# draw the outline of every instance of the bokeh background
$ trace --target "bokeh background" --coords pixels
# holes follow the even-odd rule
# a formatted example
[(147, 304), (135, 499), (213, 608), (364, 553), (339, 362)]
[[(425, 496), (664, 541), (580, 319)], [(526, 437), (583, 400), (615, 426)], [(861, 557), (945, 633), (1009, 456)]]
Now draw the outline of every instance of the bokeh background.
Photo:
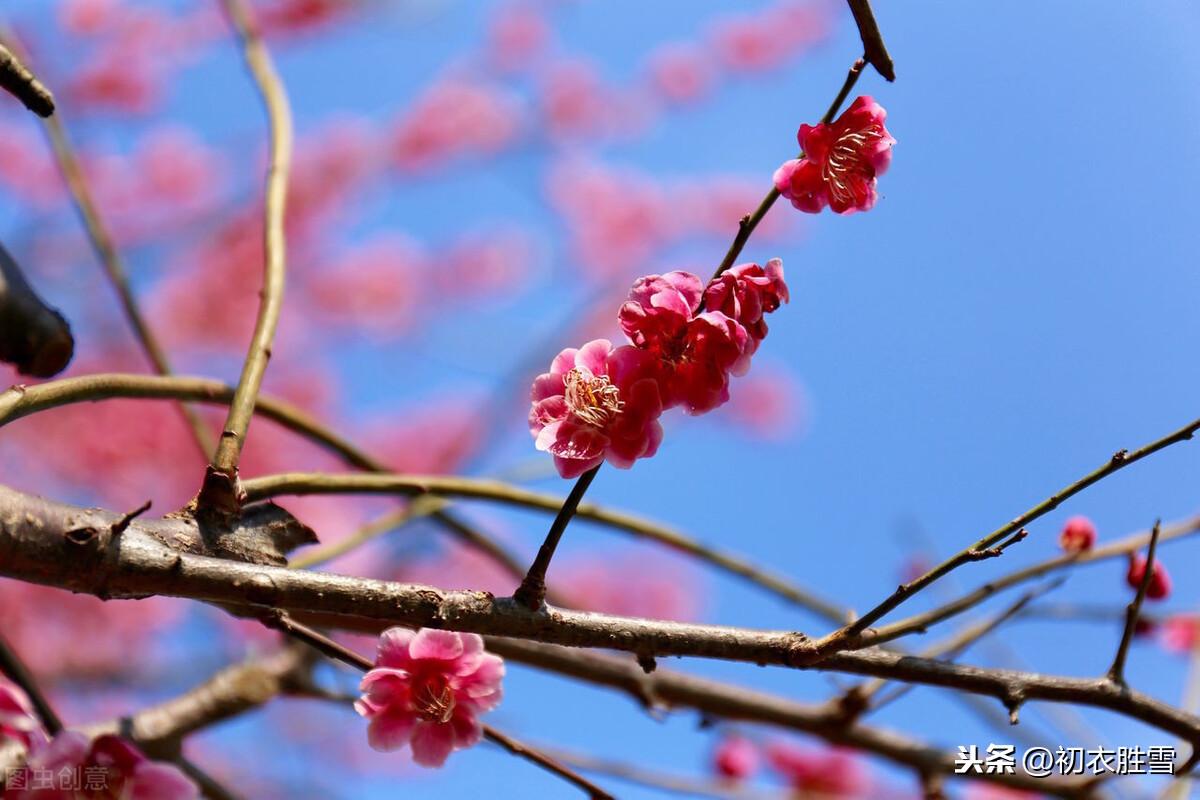
[[(877, 2), (876, 13), (898, 69), (894, 85), (868, 70), (856, 90), (882, 102), (898, 145), (876, 209), (849, 217), (803, 215), (780, 203), (744, 252), (749, 261), (782, 256), (793, 294), (730, 405), (701, 420), (670, 414), (661, 453), (630, 471), (602, 470), (589, 499), (644, 514), (769, 566), (844, 604), (867, 609), (921, 564), (958, 550), (1127, 447), (1139, 446), (1196, 417), (1200, 226), (1196, 222), (1200, 11), (1191, 2)], [(255, 3), (296, 112), (298, 141), (289, 220), (289, 289), (266, 388), (328, 420), (399, 470), (499, 476), (558, 493), (570, 488), (533, 449), (525, 427), (527, 384), (560, 348), (615, 333), (615, 307), (636, 276), (681, 268), (709, 274), (781, 161), (794, 155), (796, 127), (821, 115), (861, 47), (845, 6), (824, 0), (763, 2), (667, 1), (264, 0)], [(236, 379), (256, 307), (265, 119), (217, 3), (12, 0), (3, 11), (51, 88), (142, 300), (178, 371)], [(0, 580), (0, 624), (48, 683), (71, 721), (113, 716), (185, 688), (231, 660), (275, 645), (271, 636), (189, 604), (162, 600), (106, 604)], [(352, 710), (285, 700), (263, 712), (196, 737), (193, 758), (252, 797), (559, 797), (570, 789), (488, 745), (454, 755), (442, 771), (420, 770), (403, 754), (373, 754)], [(163, 403), (117, 401), (46, 412), (0, 433), (0, 481), (62, 499), (128, 509), (149, 498), (164, 512), (192, 495), (204, 466), (175, 410)], [(147, 369), (84, 235), (34, 118), (7, 97), (0, 98), (0, 235), (44, 296), (71, 319), (79, 347), (69, 373)], [(550, 577), (599, 610), (824, 633), (826, 624), (753, 588), (582, 521), (573, 525)], [(531, 741), (704, 778), (723, 729), (683, 712), (655, 721), (626, 697), (512, 665), (495, 723)], [(1117, 474), (1033, 525), (1030, 538), (996, 561), (968, 566), (906, 606), (910, 612), (1053, 552), (1064, 519), (1086, 513), (1106, 540), (1197, 511), (1200, 450), (1184, 443)], [(1108, 668), (1129, 592), (1120, 560), (1079, 570), (1040, 607), (1071, 611), (1071, 619), (1019, 618), (966, 656), (970, 662), (1086, 676)], [(339, 571), (509, 592), (509, 581), (420, 522), (332, 565)], [(876, 720), (946, 746), (1016, 740), (943, 693), (917, 688)], [(1035, 704), (1022, 711), (1022, 729), (1047, 745), (1173, 745), (1160, 734), (1108, 713), (1053, 712)], [(335, 460), (264, 421), (251, 427), (243, 474), (342, 467)], [(698, 661), (671, 665), (803, 699), (824, 700), (848, 678)], [(1136, 641), (1128, 673), (1136, 686), (1177, 704), (1189, 663), (1154, 630)], [(347, 499), (284, 502), (330, 543), (395, 506), (386, 501)], [(463, 513), (525, 555), (535, 552), (548, 518), (469, 503)], [(1196, 544), (1185, 540), (1160, 551), (1177, 589), (1151, 612), (1157, 619), (1196, 610)], [(913, 776), (869, 761), (870, 797), (914, 797)], [(623, 798), (661, 797), (650, 789), (612, 783)], [(331, 669), (324, 678), (350, 691), (355, 677)], [(1133, 778), (1124, 790), (1141, 797), (1154, 783)], [(755, 785), (780, 788), (787, 777), (766, 772)], [(788, 739), (773, 731), (743, 729), (757, 740)]]

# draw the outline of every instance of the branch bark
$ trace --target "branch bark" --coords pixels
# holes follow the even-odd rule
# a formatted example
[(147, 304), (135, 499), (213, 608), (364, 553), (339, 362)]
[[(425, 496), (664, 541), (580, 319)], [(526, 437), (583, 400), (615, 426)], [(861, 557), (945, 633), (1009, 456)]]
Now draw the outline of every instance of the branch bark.
[[(1083, 679), (959, 665), (876, 650), (840, 653), (822, 658), (811, 640), (799, 633), (646, 620), (548, 608), (534, 612), (509, 598), (496, 598), (486, 592), (458, 591), (233, 562), (174, 550), (146, 530), (147, 522), (135, 519), (120, 537), (102, 533), (117, 514), (56, 504), (0, 487), (0, 575), (107, 597), (175, 596), (233, 606), (284, 611), (299, 616), (320, 614), (326, 624), (360, 630), (392, 625), (441, 628), (526, 639), (567, 646), (624, 650), (645, 659), (676, 655), (825, 670), (939, 686), (995, 697), (1011, 707), (1030, 699), (1074, 703), (1113, 710), (1179, 736), (1195, 746), (1200, 740), (1200, 719), (1136, 691), (1117, 687), (1105, 679)], [(75, 532), (100, 528), (99, 534), (80, 537)]]

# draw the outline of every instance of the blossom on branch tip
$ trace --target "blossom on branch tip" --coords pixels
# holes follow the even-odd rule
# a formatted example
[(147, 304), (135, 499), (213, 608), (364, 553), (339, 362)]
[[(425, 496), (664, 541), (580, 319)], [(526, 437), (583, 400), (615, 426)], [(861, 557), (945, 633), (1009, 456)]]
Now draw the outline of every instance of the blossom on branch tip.
[(1072, 517), (1066, 521), (1059, 538), (1059, 543), (1063, 550), (1069, 553), (1085, 552), (1093, 547), (1097, 538), (1097, 534), (1095, 526), (1089, 518), (1080, 515)]
[(662, 429), (658, 419), (663, 409), (651, 353), (628, 346), (613, 348), (609, 340), (597, 339), (579, 348), (566, 348), (552, 362), (550, 371), (536, 377), (531, 392), (530, 428), (538, 450), (549, 452), (560, 475), (565, 478), (576, 478), (606, 460), (618, 467), (628, 469), (636, 459), (654, 456), (662, 437)]
[(877, 200), (877, 176), (883, 174), (890, 164), (894, 140), (885, 127), (886, 111), (869, 96), (860, 96), (835, 122), (800, 126), (798, 140), (803, 154), (800, 158), (787, 161), (774, 173), (775, 188), (800, 211), (818, 213), (828, 205), (834, 212), (841, 214), (870, 210)]
[(373, 749), (389, 752), (410, 744), (414, 761), (425, 767), (441, 767), (452, 751), (472, 746), (481, 740), (483, 731), (477, 715), (494, 709), (501, 700), (501, 683), (505, 669), (501, 657), (485, 652), (482, 639), (479, 635), (429, 629), (415, 631), (394, 627), (381, 634), (374, 668), (367, 672), (360, 685), (362, 696), (355, 704), (356, 711), (369, 720), (368, 741)]
[[(1150, 577), (1146, 592), (1146, 598), (1152, 600), (1164, 599), (1170, 595), (1172, 587), (1171, 579), (1164, 565), (1159, 560), (1155, 560), (1151, 569)], [(1126, 579), (1129, 586), (1136, 591), (1140, 586), (1146, 571), (1147, 559), (1139, 554), (1131, 553), (1129, 557), (1129, 565)]]

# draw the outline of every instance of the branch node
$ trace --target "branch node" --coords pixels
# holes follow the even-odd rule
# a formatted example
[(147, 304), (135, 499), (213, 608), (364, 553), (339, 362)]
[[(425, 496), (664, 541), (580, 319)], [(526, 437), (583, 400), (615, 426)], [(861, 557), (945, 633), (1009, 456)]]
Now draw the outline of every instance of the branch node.
[(639, 653), (637, 656), (637, 662), (645, 674), (650, 674), (654, 672), (657, 667), (657, 663), (655, 658), (652, 654), (646, 653)]
[(124, 514), (110, 526), (110, 531), (112, 536), (117, 537), (125, 531), (134, 519), (141, 515), (150, 509), (152, 505), (152, 501), (148, 499), (142, 505), (135, 509)]

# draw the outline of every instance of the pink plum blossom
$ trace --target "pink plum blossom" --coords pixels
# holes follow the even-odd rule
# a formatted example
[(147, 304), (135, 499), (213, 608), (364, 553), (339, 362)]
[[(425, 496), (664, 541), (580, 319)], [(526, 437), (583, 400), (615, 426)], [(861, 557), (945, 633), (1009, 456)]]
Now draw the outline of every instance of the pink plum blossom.
[(790, 786), (804, 794), (811, 794), (830, 800), (855, 797), (863, 793), (869, 784), (869, 780), (860, 761), (851, 751), (839, 748), (830, 748), (818, 750), (804, 748), (788, 742), (773, 742), (767, 746), (767, 757), (772, 766)]
[(15, 740), (28, 748), (36, 739), (40, 725), (35, 715), (33, 707), (27, 695), (20, 687), (0, 676), (0, 748), (9, 740)]
[(550, 452), (560, 476), (573, 479), (606, 461), (620, 468), (629, 468), (635, 460), (654, 455), (662, 439), (662, 428), (658, 420), (664, 408), (654, 373), (655, 359), (651, 353), (628, 346), (613, 348), (608, 340), (596, 339), (578, 348), (566, 348), (553, 360), (550, 371), (535, 378), (531, 392), (532, 406), (529, 416), (530, 429), (538, 450)]
[(743, 780), (752, 777), (759, 767), (760, 755), (757, 746), (744, 736), (732, 735), (723, 739), (718, 745), (713, 754), (713, 767), (716, 773), (723, 778), (736, 781)]
[(869, 96), (860, 96), (835, 122), (813, 126), (801, 125), (797, 136), (804, 156), (784, 163), (774, 174), (775, 186), (796, 208), (809, 213), (818, 213), (828, 205), (834, 212), (841, 214), (872, 209), (877, 199), (877, 176), (885, 172), (890, 163), (894, 140), (885, 127), (886, 111)]
[[(25, 766), (9, 778), (9, 786), (4, 795), (5, 800), (108, 800), (115, 798), (134, 800), (197, 800), (200, 796), (197, 787), (182, 771), (170, 764), (150, 760), (134, 745), (116, 736), (102, 735), (91, 741), (83, 734), (73, 731), (63, 731), (47, 744), (34, 748)], [(85, 778), (90, 775), (103, 777), (95, 786), (88, 784)], [(33, 776), (52, 776), (48, 786), (41, 780), (33, 780)]]
[(1080, 553), (1091, 549), (1095, 544), (1097, 537), (1097, 533), (1094, 523), (1086, 516), (1078, 515), (1072, 517), (1067, 520), (1060, 534), (1059, 543), (1062, 549), (1069, 553)]
[[(687, 413), (695, 415), (708, 412), (728, 401), (730, 375), (743, 375), (749, 367), (752, 337), (741, 323), (721, 310), (700, 311), (699, 279), (690, 273), (675, 272), (643, 277), (636, 282), (618, 315), (622, 329), (634, 345), (653, 355), (659, 366), (660, 392), (666, 407), (682, 406)], [(710, 284), (714, 297), (727, 309), (743, 315), (765, 336), (765, 326), (761, 322), (763, 310), (773, 310), (786, 295), (780, 266), (769, 276), (760, 268), (753, 274), (746, 265), (743, 276), (726, 279), (722, 277)]]
[(767, 334), (767, 327), (764, 316), (778, 309), (781, 304), (789, 302), (789, 293), (784, 277), (781, 259), (776, 258), (768, 261), (765, 268), (753, 263), (742, 264), (729, 269), (711, 281), (704, 293), (704, 302), (707, 309), (721, 312), (744, 327), (749, 335), (746, 350), (746, 355), (752, 355)]
[[(1170, 576), (1162, 562), (1156, 559), (1152, 567), (1146, 593), (1146, 598), (1152, 600), (1164, 599), (1170, 595), (1172, 587)], [(1131, 553), (1129, 557), (1129, 565), (1126, 578), (1128, 584), (1133, 590), (1138, 590), (1145, 575), (1147, 564), (1147, 558), (1139, 554)]]
[(504, 663), (499, 657), (484, 651), (482, 638), (478, 635), (428, 629), (413, 631), (401, 628), (390, 628), (381, 635), (375, 665), (363, 678), (360, 688), (363, 696), (354, 704), (358, 713), (369, 720), (368, 741), (375, 750), (390, 751), (410, 744), (414, 761), (425, 767), (441, 767), (451, 752), (479, 743), (483, 730), (477, 715), (494, 709), (500, 702)]

